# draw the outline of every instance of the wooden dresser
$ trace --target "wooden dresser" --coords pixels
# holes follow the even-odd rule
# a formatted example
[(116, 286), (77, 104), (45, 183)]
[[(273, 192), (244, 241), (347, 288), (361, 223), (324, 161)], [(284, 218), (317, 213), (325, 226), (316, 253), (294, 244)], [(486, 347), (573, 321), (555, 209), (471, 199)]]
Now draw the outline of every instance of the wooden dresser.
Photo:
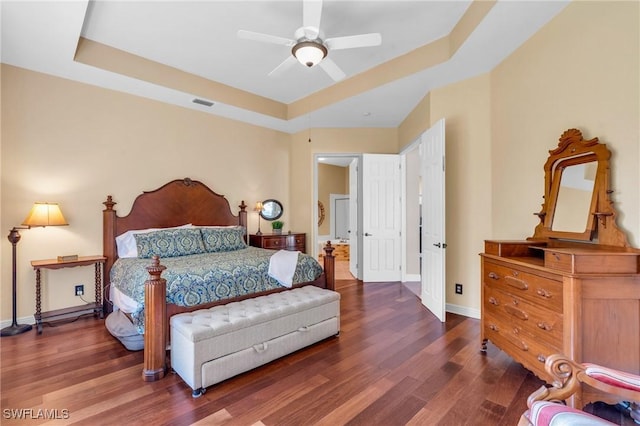
[(580, 362), (592, 362), (635, 373), (640, 372), (640, 272), (638, 268), (640, 253), (608, 251), (577, 247), (546, 247), (544, 243), (528, 241), (486, 241), (482, 261), (482, 331), (484, 348), (488, 339), (542, 379), (550, 381), (544, 369), (545, 358), (554, 353), (562, 353)]
[[(549, 384), (552, 380), (545, 370), (545, 359), (553, 353), (561, 353), (578, 362), (590, 362), (640, 375), (640, 250), (629, 247), (625, 235), (615, 224), (616, 213), (610, 200), (608, 150), (600, 151), (604, 145), (594, 140), (582, 141), (581, 133), (561, 136), (559, 148), (551, 152), (550, 161), (545, 167), (547, 175), (543, 208), (539, 215), (541, 222), (530, 239), (517, 241), (487, 240), (481, 258), (482, 287), (481, 326), (482, 350), (486, 352), (489, 341)], [(561, 231), (554, 226), (552, 218), (561, 197), (559, 186), (563, 169), (577, 163), (576, 158), (599, 164), (593, 191), (589, 190), (588, 213), (579, 212), (578, 216), (588, 216), (585, 232), (581, 225), (571, 231)], [(579, 407), (593, 401), (616, 402), (590, 388), (584, 387), (569, 403)], [(571, 164), (562, 164), (566, 158), (571, 158)]]
[(286, 234), (263, 234), (259, 235), (253, 234), (250, 235), (250, 246), (279, 250), (299, 251), (306, 254), (306, 233), (288, 233)]

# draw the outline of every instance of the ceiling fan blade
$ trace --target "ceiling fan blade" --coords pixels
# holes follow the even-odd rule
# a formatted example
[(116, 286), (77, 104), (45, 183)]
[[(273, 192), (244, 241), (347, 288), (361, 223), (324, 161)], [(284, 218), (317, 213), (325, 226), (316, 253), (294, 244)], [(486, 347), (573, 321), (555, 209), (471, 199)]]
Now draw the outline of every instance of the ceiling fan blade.
[(382, 38), (380, 33), (370, 33), (369, 34), (365, 34), (333, 38), (325, 39), (325, 43), (330, 50), (336, 50), (362, 47), (377, 46), (382, 43)]
[(346, 74), (340, 69), (334, 61), (327, 57), (325, 57), (318, 65), (335, 81), (339, 81), (345, 78)]
[(311, 40), (316, 39), (319, 35), (320, 24), (323, 4), (322, 0), (303, 0), (303, 25), (305, 37)]
[(264, 42), (274, 44), (283, 45), (291, 47), (295, 44), (295, 40), (285, 38), (266, 34), (243, 30), (238, 30), (237, 35), (239, 38), (261, 42)]
[(292, 55), (290, 55), (281, 63), (274, 69), (268, 74), (268, 76), (273, 77), (277, 76), (281, 74), (285, 71), (290, 68), (296, 63), (298, 62), (296, 58)]

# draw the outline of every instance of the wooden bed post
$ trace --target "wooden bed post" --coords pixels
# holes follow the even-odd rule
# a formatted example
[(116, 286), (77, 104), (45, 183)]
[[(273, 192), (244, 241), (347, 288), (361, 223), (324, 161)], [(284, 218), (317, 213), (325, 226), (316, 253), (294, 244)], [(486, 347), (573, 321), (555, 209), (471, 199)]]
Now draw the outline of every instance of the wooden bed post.
[(244, 201), (243, 199), (241, 203), (238, 207), (240, 208), (238, 216), (239, 216), (239, 225), (243, 226), (245, 229), (245, 242), (249, 243), (248, 242), (248, 229), (247, 216), (247, 212), (246, 210), (247, 206)]
[(331, 242), (327, 240), (327, 244), (324, 248), (325, 253), (324, 258), (324, 271), (326, 279), (326, 288), (330, 290), (335, 290), (335, 259), (332, 253), (334, 251), (334, 247), (331, 246)]
[(104, 268), (104, 284), (102, 297), (103, 303), (103, 312), (105, 316), (111, 311), (109, 303), (110, 298), (107, 293), (110, 282), (110, 271), (117, 256), (117, 252), (115, 240), (116, 232), (115, 228), (116, 224), (116, 212), (114, 209), (116, 202), (114, 202), (111, 195), (109, 195), (104, 203), (105, 207), (103, 211), (103, 254), (107, 259)]
[(164, 377), (166, 369), (167, 328), (166, 311), (166, 280), (161, 277), (161, 273), (167, 268), (160, 264), (158, 256), (153, 256), (153, 264), (146, 268), (151, 277), (145, 282), (145, 322), (144, 345), (144, 363), (142, 375), (144, 380), (149, 382), (158, 380)]

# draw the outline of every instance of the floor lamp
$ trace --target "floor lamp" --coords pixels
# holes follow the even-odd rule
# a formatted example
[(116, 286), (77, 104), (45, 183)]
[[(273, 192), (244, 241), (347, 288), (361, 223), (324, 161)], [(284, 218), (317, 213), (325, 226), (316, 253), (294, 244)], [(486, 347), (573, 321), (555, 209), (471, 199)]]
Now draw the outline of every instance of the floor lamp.
[(261, 213), (263, 209), (263, 203), (261, 202), (257, 202), (254, 210), (258, 212), (258, 230), (256, 234), (257, 235), (262, 235), (262, 233), (260, 229), (260, 223)]
[(0, 334), (2, 337), (20, 334), (28, 331), (32, 329), (32, 325), (28, 324), (17, 324), (17, 302), (16, 298), (17, 292), (17, 271), (16, 260), (17, 244), (21, 237), (19, 230), (24, 229), (29, 229), (33, 227), (40, 227), (68, 225), (57, 203), (35, 203), (26, 219), (23, 221), (22, 226), (13, 227), (10, 231), (8, 238), (12, 245), (12, 325), (1, 329)]

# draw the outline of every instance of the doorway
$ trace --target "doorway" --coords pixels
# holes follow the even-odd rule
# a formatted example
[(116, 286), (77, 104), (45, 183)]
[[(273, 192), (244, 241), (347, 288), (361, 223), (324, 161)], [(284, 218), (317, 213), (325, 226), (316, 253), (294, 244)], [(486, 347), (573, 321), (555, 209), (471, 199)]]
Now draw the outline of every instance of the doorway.
[(329, 240), (335, 248), (334, 253), (336, 265), (336, 279), (358, 279), (357, 244), (357, 216), (351, 211), (358, 208), (356, 204), (358, 187), (357, 177), (352, 176), (352, 170), (357, 166), (359, 155), (355, 154), (315, 154), (315, 171), (314, 182), (316, 214), (317, 222), (312, 236), (313, 253), (318, 259), (323, 253), (322, 248)]

